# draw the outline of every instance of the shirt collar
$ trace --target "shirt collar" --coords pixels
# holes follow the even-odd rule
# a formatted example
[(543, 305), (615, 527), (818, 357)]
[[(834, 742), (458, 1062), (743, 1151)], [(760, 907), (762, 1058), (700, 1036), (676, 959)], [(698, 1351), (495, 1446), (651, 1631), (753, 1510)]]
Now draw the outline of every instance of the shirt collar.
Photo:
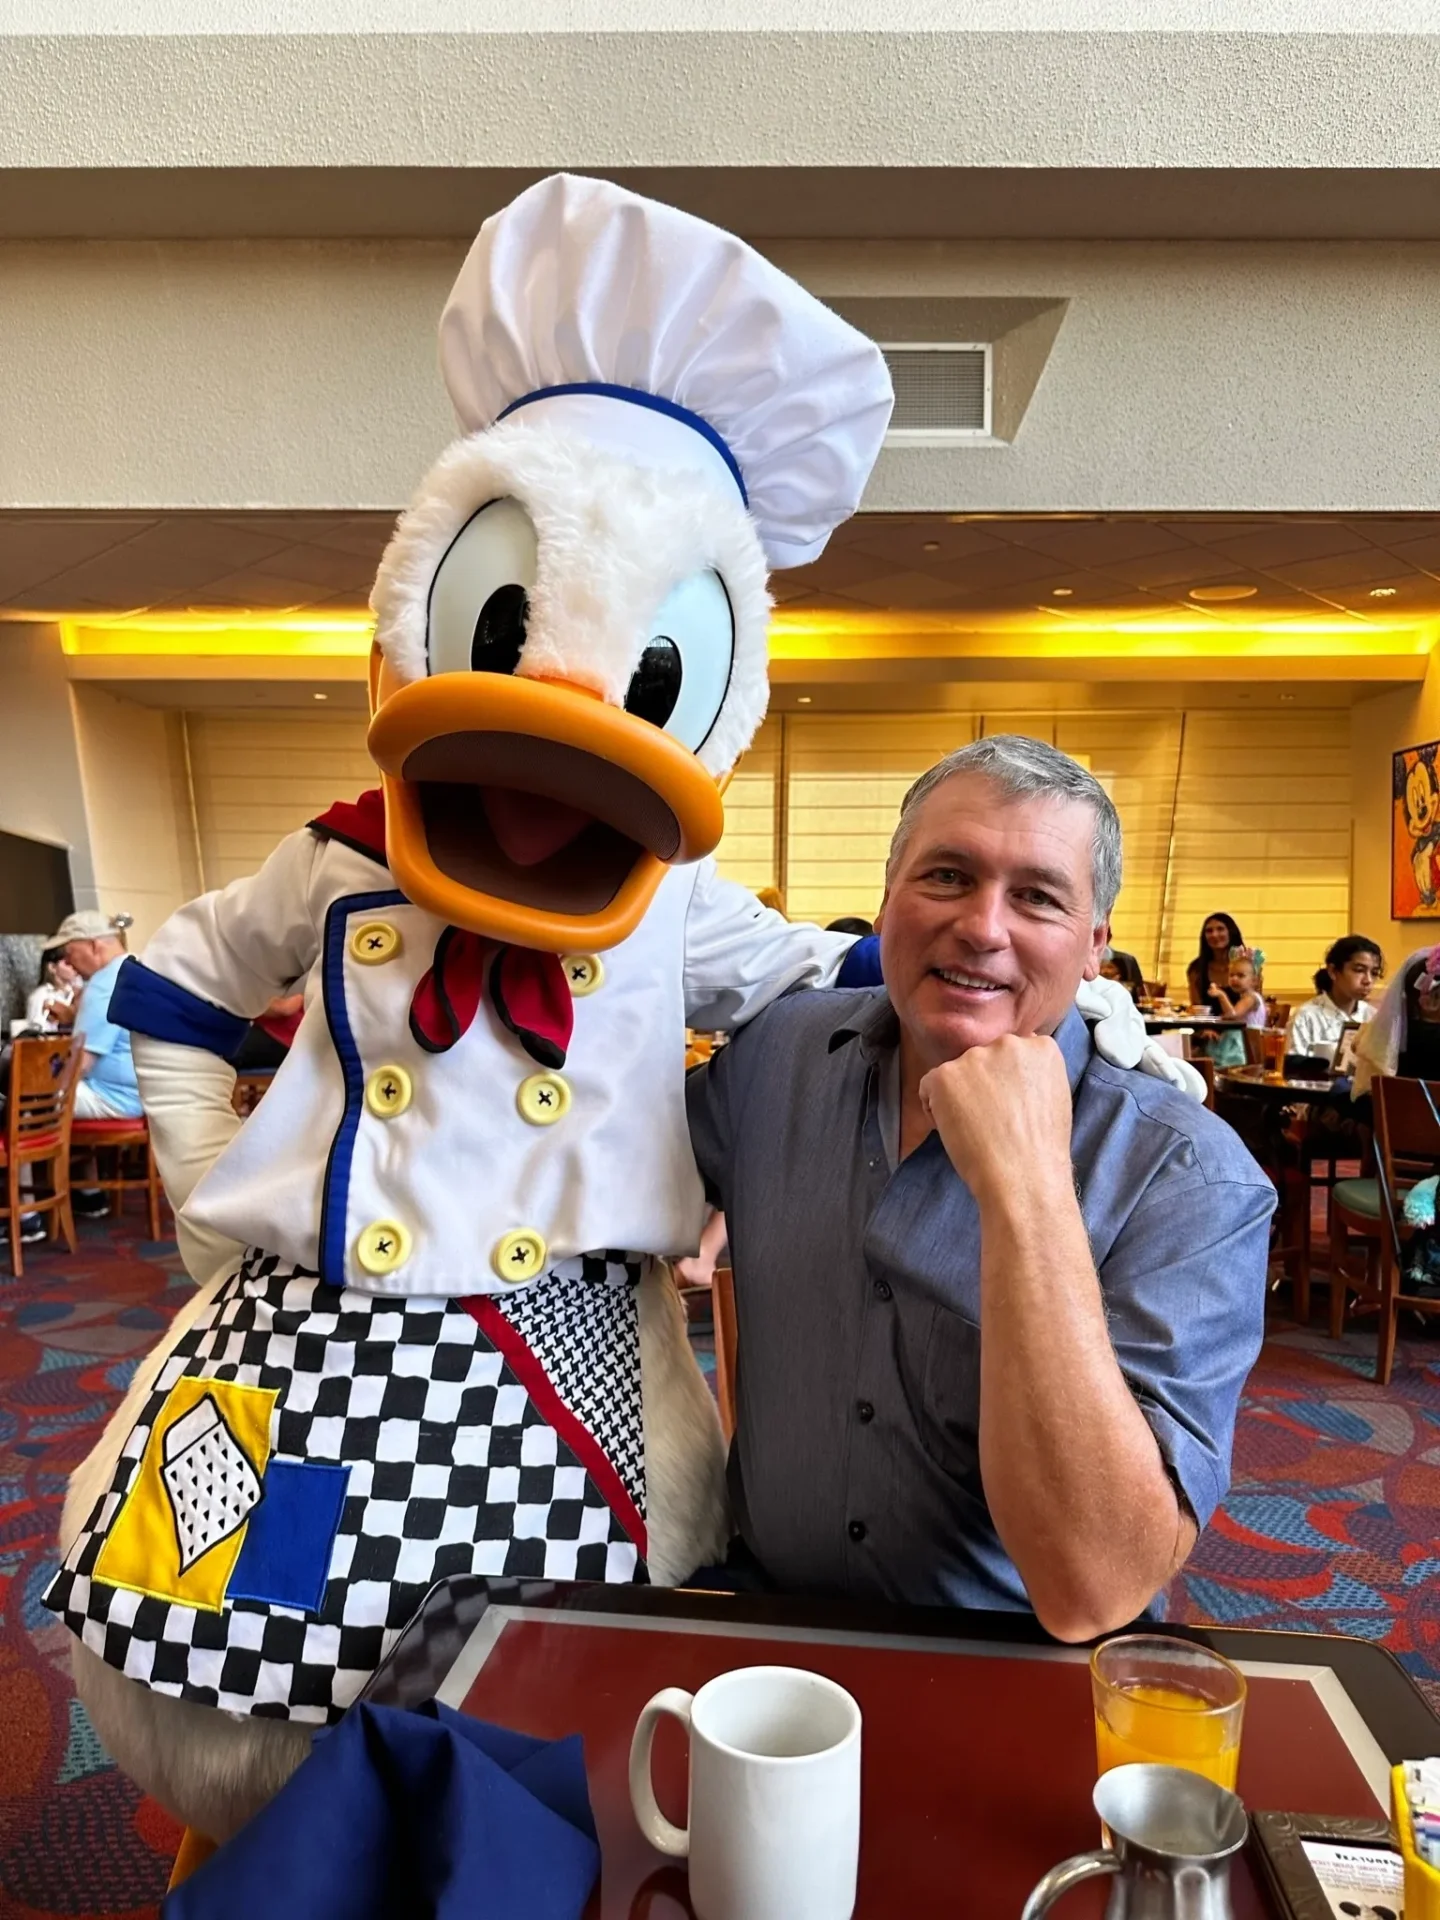
[[(862, 1002), (833, 1028), (827, 1044), (827, 1052), (832, 1053), (852, 1040), (858, 1040), (862, 1057), (873, 1067), (898, 1047), (900, 1035), (898, 1019), (885, 989), (854, 997)], [(1072, 1006), (1053, 1035), (1066, 1063), (1067, 1077), (1072, 1094), (1076, 1091), (1093, 1052), (1089, 1028), (1077, 1008)]]

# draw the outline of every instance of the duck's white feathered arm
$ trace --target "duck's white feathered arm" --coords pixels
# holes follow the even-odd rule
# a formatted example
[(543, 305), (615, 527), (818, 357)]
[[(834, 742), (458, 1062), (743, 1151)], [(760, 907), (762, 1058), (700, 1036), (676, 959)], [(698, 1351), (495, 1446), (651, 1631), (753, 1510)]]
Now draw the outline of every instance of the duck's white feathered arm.
[(321, 843), (304, 829), (283, 840), (258, 873), (189, 902), (166, 921), (138, 959), (126, 962), (112, 1004), (112, 1016), (130, 1028), (137, 1078), (162, 1179), (175, 1212), (182, 1255), (193, 1278), (202, 1285), (239, 1253), (234, 1243), (186, 1219), (181, 1211), (193, 1190), (243, 1124), (231, 1106), (236, 1073), (228, 1062), (254, 1019), (275, 998), (307, 975), (319, 951), (313, 880)]
[(783, 914), (762, 905), (746, 888), (720, 877), (712, 858), (699, 862), (686, 922), (684, 984), (687, 1024), (703, 1032), (727, 1032), (744, 1024), (782, 994), (797, 986), (832, 986), (854, 941), (853, 935), (828, 933), (811, 924), (789, 922)]

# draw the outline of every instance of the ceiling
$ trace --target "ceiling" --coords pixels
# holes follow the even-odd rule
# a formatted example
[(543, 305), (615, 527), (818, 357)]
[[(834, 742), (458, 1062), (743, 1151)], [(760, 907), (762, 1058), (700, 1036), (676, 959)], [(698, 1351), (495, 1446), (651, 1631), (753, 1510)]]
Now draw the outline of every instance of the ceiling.
[[(839, 529), (818, 563), (774, 577), (772, 589), (780, 607), (797, 612), (956, 614), (967, 628), (1053, 621), (1057, 627), (1174, 620), (1223, 628), (1296, 621), (1375, 627), (1440, 620), (1440, 516), (1356, 516), (1348, 518), (1137, 517), (995, 518), (861, 514)], [(334, 616), (361, 613), (394, 516), (389, 513), (254, 513), (0, 513), (0, 618), (205, 612)], [(1247, 597), (1213, 603), (1190, 596), (1216, 586), (1253, 588)]]

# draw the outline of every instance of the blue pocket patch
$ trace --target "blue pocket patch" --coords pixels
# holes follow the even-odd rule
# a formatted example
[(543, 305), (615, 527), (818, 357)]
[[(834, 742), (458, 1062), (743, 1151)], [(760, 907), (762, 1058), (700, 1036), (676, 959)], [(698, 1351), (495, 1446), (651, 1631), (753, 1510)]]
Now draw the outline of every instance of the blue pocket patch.
[(262, 1499), (249, 1517), (245, 1539), (226, 1593), (226, 1599), (245, 1599), (312, 1612), (318, 1611), (323, 1600), (334, 1540), (340, 1521), (350, 1470), (348, 1466), (270, 1458), (264, 1478)]

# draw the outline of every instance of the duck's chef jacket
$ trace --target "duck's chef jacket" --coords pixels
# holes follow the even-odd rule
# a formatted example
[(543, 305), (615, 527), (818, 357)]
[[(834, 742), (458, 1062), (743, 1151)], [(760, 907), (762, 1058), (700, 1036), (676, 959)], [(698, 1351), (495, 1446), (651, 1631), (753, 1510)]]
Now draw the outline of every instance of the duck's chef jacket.
[(183, 1217), (238, 1242), (264, 1248), (336, 1285), (391, 1295), (455, 1296), (505, 1292), (562, 1259), (603, 1248), (677, 1254), (696, 1248), (705, 1208), (690, 1145), (683, 1093), (685, 1027), (719, 1031), (741, 1024), (791, 987), (832, 982), (852, 941), (789, 922), (719, 875), (710, 859), (668, 873), (635, 935), (602, 954), (567, 954), (561, 961), (574, 998), (573, 1028), (562, 1069), (539, 1067), (485, 995), (466, 1031), (444, 1052), (428, 1052), (411, 1032), (410, 1005), (446, 928), (394, 888), (380, 850), (335, 837), (327, 816), (285, 839), (258, 873), (180, 908), (127, 968), (120, 1016), (135, 1030), (228, 1054), (269, 1000), (304, 979), (304, 1018), (271, 1090), (193, 1190)]

